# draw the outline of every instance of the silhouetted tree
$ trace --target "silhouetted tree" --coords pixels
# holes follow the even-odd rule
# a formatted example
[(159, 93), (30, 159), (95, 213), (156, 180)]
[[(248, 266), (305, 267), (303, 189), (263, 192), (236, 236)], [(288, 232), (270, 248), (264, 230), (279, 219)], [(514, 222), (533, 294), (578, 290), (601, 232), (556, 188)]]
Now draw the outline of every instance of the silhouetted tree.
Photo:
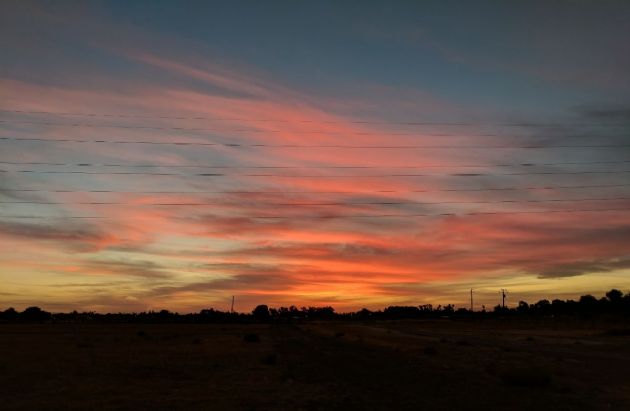
[(522, 313), (528, 313), (530, 308), (528, 303), (524, 301), (519, 301), (517, 309), (517, 312)]
[(552, 305), (552, 309), (555, 314), (564, 314), (566, 310), (566, 302), (563, 300), (558, 299), (554, 299), (551, 304)]
[(367, 319), (371, 317), (373, 313), (369, 310), (365, 308), (364, 308), (359, 311), (355, 313), (354, 317), (358, 319), (363, 319), (361, 320)]
[(410, 306), (388, 306), (383, 312), (384, 316), (388, 318), (400, 319), (407, 318), (417, 318), (420, 311), (418, 307)]
[(593, 314), (598, 308), (598, 300), (594, 296), (590, 295), (582, 295), (579, 300), (579, 307), (580, 311), (584, 314)]
[(494, 307), (494, 313), (501, 314), (507, 314), (510, 312), (509, 308), (505, 307), (504, 307), (500, 304), (499, 304)]
[(426, 304), (424, 305), (419, 305), (418, 307), (421, 312), (425, 313), (429, 313), (433, 312), (433, 308), (432, 304)]
[(334, 308), (329, 306), (324, 307), (309, 307), (308, 309), (304, 308), (302, 310), (306, 317), (312, 319), (332, 319), (335, 315)]
[(381, 311), (372, 311), (365, 309), (352, 313), (336, 313), (333, 307), (303, 307), (299, 309), (295, 306), (275, 308), (270, 308), (265, 305), (259, 305), (249, 314), (218, 311), (211, 308), (202, 310), (198, 313), (184, 314), (173, 313), (166, 310), (135, 313), (115, 313), (101, 314), (93, 312), (49, 313), (36, 306), (28, 308), (19, 314), (13, 307), (0, 312), (0, 321), (39, 321), (121, 323), (161, 323), (165, 322), (184, 323), (214, 323), (218, 322), (247, 323), (254, 321), (262, 321), (325, 320), (372, 320), (400, 319), (435, 318), (446, 316), (455, 318), (474, 317), (484, 318), (494, 316), (518, 316), (522, 315), (535, 316), (565, 316), (624, 315), (630, 319), (630, 292), (624, 295), (620, 290), (612, 289), (606, 293), (605, 297), (597, 298), (591, 295), (583, 295), (578, 301), (555, 299), (551, 302), (545, 299), (539, 301), (534, 305), (520, 300), (518, 307), (512, 309), (498, 305), (494, 309), (494, 313), (484, 311), (480, 312), (471, 312), (464, 308), (456, 310), (452, 304), (434, 307), (430, 304), (414, 306), (390, 306)]
[(614, 289), (612, 289), (606, 293), (606, 296), (610, 302), (615, 303), (621, 303), (623, 299), (623, 294), (620, 290)]
[(267, 305), (258, 305), (252, 312), (252, 314), (255, 320), (260, 321), (266, 321), (270, 319), (270, 313), (269, 309)]
[(552, 308), (551, 304), (548, 299), (544, 299), (539, 301), (534, 305), (534, 307), (535, 311), (539, 314), (546, 315), (548, 315), (552, 313)]
[(11, 307), (6, 310), (0, 313), (0, 319), (2, 319), (6, 321), (12, 321), (17, 319), (19, 315), (17, 311), (12, 307)]
[(51, 313), (44, 311), (40, 307), (32, 306), (34, 307), (29, 307), (23, 311), (20, 315), (20, 319), (27, 321), (46, 321), (51, 319), (52, 317)]

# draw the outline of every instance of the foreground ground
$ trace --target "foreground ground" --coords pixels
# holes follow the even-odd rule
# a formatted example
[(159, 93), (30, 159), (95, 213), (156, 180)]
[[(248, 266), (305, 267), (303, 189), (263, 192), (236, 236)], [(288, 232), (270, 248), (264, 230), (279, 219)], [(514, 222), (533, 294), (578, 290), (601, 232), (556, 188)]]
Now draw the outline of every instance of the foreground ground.
[(360, 323), (321, 323), (241, 325), (196, 325), (0, 324), (0, 409), (182, 409), (241, 410), (416, 409), (437, 410), (630, 409), (630, 341), (627, 326), (616, 324), (535, 322), (490, 320), (481, 322), (439, 320)]

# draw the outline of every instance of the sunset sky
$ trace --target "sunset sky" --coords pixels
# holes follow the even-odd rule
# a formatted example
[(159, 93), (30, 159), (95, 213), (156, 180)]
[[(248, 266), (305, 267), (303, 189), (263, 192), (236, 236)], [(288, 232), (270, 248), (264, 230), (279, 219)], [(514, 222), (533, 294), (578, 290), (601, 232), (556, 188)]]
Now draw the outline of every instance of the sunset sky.
[(611, 288), (630, 289), (630, 1), (417, 1), (413, 2), (203, 1), (2, 1), (0, 11), (0, 309), (38, 305), (49, 310), (137, 311), (160, 308), (187, 313), (210, 307), (227, 310), (234, 295), (238, 311), (250, 311), (256, 304), (311, 306), (333, 305), (338, 311), (433, 303), (468, 307), (470, 287), (475, 289), (476, 309), (499, 304), (501, 287), (508, 290), (508, 303), (601, 294)]

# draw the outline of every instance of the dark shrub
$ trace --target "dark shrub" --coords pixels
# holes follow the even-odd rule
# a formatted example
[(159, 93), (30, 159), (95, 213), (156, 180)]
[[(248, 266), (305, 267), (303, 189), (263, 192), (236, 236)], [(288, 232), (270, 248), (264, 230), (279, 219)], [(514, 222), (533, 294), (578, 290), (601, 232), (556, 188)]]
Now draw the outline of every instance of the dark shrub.
[(0, 319), (2, 319), (8, 321), (16, 320), (17, 319), (19, 315), (17, 311), (13, 308), (12, 307), (2, 312), (0, 312)]
[(550, 385), (552, 380), (551, 375), (548, 371), (536, 368), (516, 368), (504, 371), (500, 375), (502, 381), (509, 385), (533, 388), (542, 388)]
[(277, 361), (277, 355), (275, 354), (269, 354), (262, 359), (262, 363), (266, 365), (275, 365)]
[(434, 356), (438, 354), (437, 348), (430, 346), (424, 348), (424, 354), (427, 355)]
[(255, 343), (260, 342), (260, 338), (258, 334), (252, 333), (248, 333), (243, 336), (243, 340), (246, 342)]

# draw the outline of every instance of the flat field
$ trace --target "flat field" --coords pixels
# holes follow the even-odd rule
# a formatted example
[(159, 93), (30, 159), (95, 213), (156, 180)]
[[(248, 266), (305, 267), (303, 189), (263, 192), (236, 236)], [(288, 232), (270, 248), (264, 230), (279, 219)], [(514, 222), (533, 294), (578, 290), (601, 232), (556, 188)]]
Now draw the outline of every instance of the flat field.
[(57, 409), (66, 410), (123, 409), (180, 410), (404, 410), (547, 410), (630, 410), (630, 340), (628, 324), (511, 320), (444, 321), (322, 322), (237, 325), (231, 324), (0, 324), (0, 409), (15, 410)]

